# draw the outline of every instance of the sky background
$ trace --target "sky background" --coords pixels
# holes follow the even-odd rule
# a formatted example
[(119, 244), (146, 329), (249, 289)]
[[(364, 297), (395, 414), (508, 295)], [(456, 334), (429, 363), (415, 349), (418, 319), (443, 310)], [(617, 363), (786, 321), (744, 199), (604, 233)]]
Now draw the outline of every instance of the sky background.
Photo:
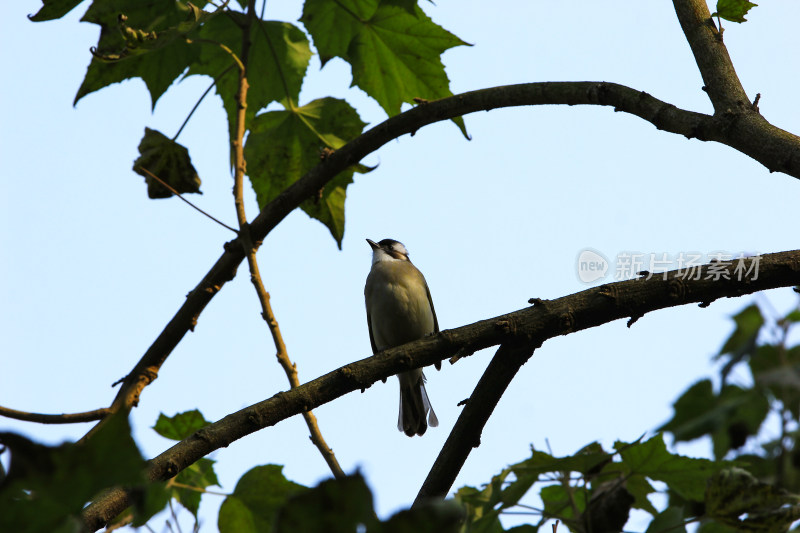
[[(291, 357), (303, 383), (371, 353), (362, 293), (372, 254), (364, 238), (402, 240), (429, 283), (442, 330), (527, 307), (529, 297), (556, 298), (588, 288), (576, 276), (576, 257), (589, 247), (612, 259), (621, 252), (774, 252), (798, 248), (795, 227), (800, 181), (781, 173), (773, 173), (731, 148), (662, 132), (641, 119), (601, 107), (538, 106), (477, 113), (465, 117), (472, 140), (467, 142), (451, 122), (438, 123), (391, 142), (363, 161), (377, 170), (358, 176), (348, 190), (345, 234), (341, 252), (324, 226), (296, 210), (266, 238), (257, 258)], [(173, 135), (211, 79), (195, 76), (169, 89), (152, 112), (150, 97), (140, 79), (114, 85), (73, 104), (99, 30), (78, 20), (89, 5), (86, 1), (62, 20), (35, 24), (26, 19), (42, 6), (38, 0), (22, 0), (6, 4), (0, 23), (0, 95), (0, 280), (0, 405), (35, 412), (80, 412), (109, 405), (116, 391), (109, 386), (130, 370), (220, 254), (232, 234), (176, 200), (148, 200), (143, 179), (130, 170), (145, 126)], [(798, 303), (790, 288), (759, 295), (650, 313), (628, 330), (623, 320), (546, 342), (524, 366), (503, 397), (453, 487), (480, 485), (507, 465), (528, 457), (530, 445), (564, 456), (591, 442), (633, 441), (670, 419), (672, 402), (693, 382), (716, 372), (710, 360), (733, 329), (730, 316), (755, 299), (776, 317)], [(595, 80), (622, 83), (688, 110), (712, 112), (699, 74), (670, 2), (619, 2), (461, 1), (422, 5), (433, 20), (475, 46), (454, 48), (443, 55), (453, 92), (531, 81)], [(158, 416), (198, 408), (212, 422), (288, 387), (244, 266), (239, 276), (217, 295), (162, 368), (130, 417), (144, 455), (154, 457), (172, 444), (150, 430)], [(316, 409), (322, 431), (346, 471), (362, 470), (373, 490), (380, 516), (410, 505), (469, 394), (494, 353), (492, 349), (428, 372), (428, 391), (441, 423), (422, 438), (409, 439), (396, 430), (398, 390), (394, 379)], [(751, 10), (746, 24), (725, 23), (725, 41), (749, 97), (761, 92), (760, 111), (773, 125), (800, 133), (795, 56), (800, 36), (788, 22), (800, 18), (800, 3), (771, 1)], [(300, 416), (213, 452), (223, 491), (232, 492), (237, 479), (255, 464), (280, 463), (289, 479), (309, 486), (330, 475)], [(191, 200), (230, 225), (235, 225), (225, 117), (218, 96), (207, 97), (178, 140), (188, 148), (204, 186)], [(350, 66), (336, 58), (322, 69), (313, 57), (300, 103), (328, 95), (347, 99), (372, 127), (386, 118), (379, 106), (350, 84)], [(49, 444), (79, 438), (91, 425), (44, 426), (0, 418), (0, 431), (16, 430)], [(299, 2), (269, 2), (266, 18), (296, 21), (303, 7)], [(201, 507), (202, 531), (214, 531), (221, 497), (206, 496)], [(697, 456), (710, 453), (706, 442), (678, 449)], [(247, 189), (249, 219), (258, 213), (252, 190)]]

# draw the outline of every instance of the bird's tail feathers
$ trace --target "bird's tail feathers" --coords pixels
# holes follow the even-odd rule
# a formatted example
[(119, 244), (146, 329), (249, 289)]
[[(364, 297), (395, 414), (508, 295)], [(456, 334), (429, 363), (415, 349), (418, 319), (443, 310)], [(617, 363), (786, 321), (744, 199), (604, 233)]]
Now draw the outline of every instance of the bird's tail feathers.
[(398, 421), (398, 429), (409, 436), (422, 435), (426, 432), (428, 426), (438, 427), (438, 420), (432, 407), (425, 388), (425, 378), (423, 373), (418, 370), (408, 372), (398, 375), (400, 382), (400, 405)]

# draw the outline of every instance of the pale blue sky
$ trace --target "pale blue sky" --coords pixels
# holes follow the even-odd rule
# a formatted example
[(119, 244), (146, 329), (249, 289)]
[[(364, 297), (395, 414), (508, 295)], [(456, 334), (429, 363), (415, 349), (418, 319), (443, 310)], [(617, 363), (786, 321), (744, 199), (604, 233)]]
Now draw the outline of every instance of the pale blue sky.
[[(430, 284), (441, 328), (452, 328), (524, 307), (529, 297), (556, 298), (587, 288), (576, 277), (575, 259), (588, 246), (610, 257), (622, 252), (772, 252), (797, 248), (796, 218), (800, 181), (768, 170), (730, 148), (657, 131), (651, 123), (607, 108), (561, 106), (495, 110), (466, 116), (471, 143), (450, 123), (437, 124), (388, 144), (364, 162), (379, 167), (348, 188), (345, 238), (340, 252), (324, 227), (298, 210), (267, 237), (259, 253), (261, 270), (291, 356), (303, 382), (370, 353), (362, 290), (371, 263), (365, 238), (403, 241)], [(98, 34), (94, 26), (78, 23), (87, 2), (60, 21), (34, 25), (24, 17), (39, 10), (38, 0), (10, 2), (0, 23), (3, 106), (0, 111), (0, 273), (1, 405), (36, 412), (76, 412), (109, 405), (115, 392), (109, 385), (127, 373), (218, 256), (231, 234), (175, 200), (148, 200), (142, 178), (130, 171), (145, 126), (173, 134), (210, 80), (196, 77), (172, 88), (150, 113), (150, 98), (141, 80), (117, 84), (72, 105)], [(593, 441), (633, 440), (669, 419), (672, 401), (692, 382), (714, 371), (709, 360), (732, 329), (729, 317), (752, 299), (717, 301), (706, 310), (693, 306), (651, 313), (627, 330), (623, 321), (546, 342), (523, 368), (498, 406), (454, 487), (481, 484), (508, 464), (525, 458), (531, 444), (564, 456)], [(622, 83), (692, 111), (711, 112), (699, 74), (669, 2), (460, 1), (423, 6), (435, 21), (473, 45), (444, 53), (453, 92), (530, 81), (593, 80)], [(149, 429), (161, 411), (169, 415), (197, 407), (212, 421), (287, 388), (247, 276), (240, 276), (213, 299), (192, 332), (172, 354), (132, 415), (137, 441), (149, 457), (171, 445)], [(381, 516), (410, 504), (467, 398), (493, 352), (484, 351), (438, 372), (428, 370), (430, 397), (442, 424), (421, 438), (409, 439), (396, 430), (398, 392), (395, 379), (317, 409), (323, 433), (347, 472), (360, 468), (371, 484)], [(749, 97), (761, 92), (760, 109), (769, 121), (791, 132), (800, 132), (795, 56), (800, 36), (787, 22), (800, 17), (798, 3), (778, 2), (755, 7), (745, 25), (726, 23), (725, 40)], [(330, 475), (297, 416), (213, 453), (224, 491), (232, 491), (239, 476), (256, 464), (283, 463), (288, 478), (309, 485)], [(231, 225), (234, 221), (225, 119), (217, 97), (208, 97), (181, 136), (203, 181), (204, 194), (191, 200)], [(300, 102), (327, 95), (347, 98), (372, 126), (386, 118), (379, 107), (350, 85), (349, 66), (336, 58), (321, 71), (315, 57)], [(43, 426), (0, 419), (0, 430), (14, 429), (51, 444), (82, 435), (90, 426)], [(268, 3), (269, 18), (297, 20), (301, 3)], [(214, 531), (219, 497), (207, 496), (202, 505), (203, 531)], [(797, 302), (787, 288), (766, 295), (782, 313)], [(258, 211), (248, 190), (249, 217)], [(707, 453), (702, 444), (690, 452)]]

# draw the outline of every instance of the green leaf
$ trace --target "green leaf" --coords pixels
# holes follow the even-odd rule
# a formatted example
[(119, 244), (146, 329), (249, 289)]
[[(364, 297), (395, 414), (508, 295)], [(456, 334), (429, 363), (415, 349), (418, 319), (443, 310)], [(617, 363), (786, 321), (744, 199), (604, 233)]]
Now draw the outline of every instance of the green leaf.
[[(411, 10), (410, 4), (389, 0), (350, 0), (336, 3), (325, 0), (307, 0), (304, 5), (302, 21), (313, 38), (323, 64), (333, 57), (340, 57), (351, 64), (353, 82), (379, 103), (389, 116), (399, 113), (402, 103), (413, 103), (417, 99), (432, 100), (452, 95), (440, 55), (451, 47), (468, 44), (436, 24), (415, 4)], [(463, 120), (460, 116), (455, 121), (463, 133), (467, 135)]]
[(689, 441), (710, 434), (719, 427), (719, 420), (712, 408), (717, 404), (712, 384), (708, 378), (694, 384), (673, 404), (674, 414), (671, 420), (660, 427), (657, 431), (668, 431), (672, 433), (676, 441)]
[[(251, 43), (247, 68), (248, 86), (246, 116), (246, 127), (258, 111), (267, 106), (270, 102), (288, 100), (296, 103), (311, 54), (308, 41), (304, 33), (294, 25), (284, 22), (254, 20), (251, 32)], [(241, 59), (242, 30), (239, 25), (247, 22), (244, 14), (232, 12), (215, 18), (204, 24), (198, 36), (206, 41), (201, 44), (199, 60), (191, 65), (187, 75), (208, 75), (216, 80), (216, 91), (221, 97), (228, 116), (229, 126), (232, 138), (238, 104), (236, 97), (239, 87), (238, 67), (229, 53), (216, 43), (223, 44)]]
[(61, 18), (68, 13), (84, 0), (42, 0), (43, 5), (36, 14), (28, 17), (32, 22), (39, 22), (57, 19)]
[(220, 509), (218, 519), (218, 526), (220, 533), (234, 533), (271, 532), (278, 510), (287, 500), (292, 495), (308, 489), (303, 486), (288, 480), (282, 474), (282, 467), (277, 465), (256, 466), (243, 475), (238, 482), (233, 494), (225, 499)]
[[(658, 514), (657, 510), (648, 499), (648, 495), (656, 491), (644, 476), (635, 475), (628, 478), (626, 484), (626, 490), (634, 497), (633, 507), (644, 510), (654, 515)], [(612, 463), (609, 469), (619, 468)]]
[(756, 435), (759, 429), (769, 412), (770, 408), (769, 401), (761, 390), (752, 388), (745, 389), (732, 385), (727, 385), (721, 390), (713, 412), (719, 416), (721, 426), (712, 435), (715, 457), (720, 458), (724, 457), (730, 449), (739, 449), (751, 435)]
[(666, 532), (673, 533), (686, 533), (685, 520), (682, 508), (676, 507), (669, 507), (657, 515), (649, 525), (645, 533), (662, 533)]
[(416, 506), (412, 509), (400, 511), (381, 524), (379, 528), (374, 528), (381, 533), (458, 533), (465, 518), (464, 509), (453, 500), (443, 501)]
[(604, 451), (599, 443), (594, 442), (586, 446), (573, 455), (559, 458), (554, 457), (544, 452), (533, 450), (531, 458), (511, 466), (510, 469), (519, 477), (525, 475), (537, 475), (550, 472), (578, 472), (585, 475), (600, 469), (602, 465), (611, 461), (612, 455)]
[(788, 349), (774, 345), (765, 344), (758, 347), (749, 361), (750, 370), (757, 385), (766, 389), (794, 415), (795, 419), (800, 418), (800, 345)]
[(158, 131), (145, 128), (145, 134), (138, 147), (140, 155), (134, 163), (133, 170), (144, 177), (148, 187), (148, 196), (153, 199), (170, 197), (174, 195), (156, 180), (150, 177), (145, 170), (153, 174), (182, 194), (189, 193), (201, 193), (200, 188), (201, 181), (192, 163), (187, 149), (178, 143), (170, 139)]
[(727, 463), (715, 462), (705, 459), (696, 459), (669, 453), (664, 443), (662, 435), (659, 434), (644, 442), (629, 444), (617, 442), (614, 447), (619, 450), (622, 462), (634, 474), (640, 474), (653, 480), (662, 481), (683, 498), (689, 500), (702, 501), (705, 494), (706, 481), (713, 473), (725, 467)]
[(561, 518), (562, 520), (575, 518), (586, 509), (587, 499), (587, 492), (584, 488), (572, 487), (566, 488), (562, 485), (551, 485), (542, 488), (540, 495), (544, 504), (544, 515)]
[(800, 498), (772, 485), (758, 481), (754, 476), (744, 469), (733, 467), (719, 471), (709, 480), (706, 495), (706, 508), (709, 516), (726, 525), (747, 531), (755, 531), (767, 533), (784, 532), (793, 521), (800, 518)]
[(729, 450), (741, 447), (749, 436), (756, 434), (759, 428), (769, 411), (769, 400), (757, 389), (745, 389), (732, 385), (725, 385), (718, 395), (714, 395), (710, 380), (702, 380), (688, 389), (674, 404), (675, 413), (672, 419), (661, 427), (658, 431), (671, 431), (677, 441), (688, 441), (707, 435), (713, 436), (715, 456), (722, 459)]
[(758, 5), (746, 0), (717, 0), (716, 12), (711, 15), (714, 16), (718, 16), (726, 20), (739, 23), (746, 22), (744, 17), (751, 8)]
[(743, 359), (750, 356), (755, 352), (757, 339), (760, 329), (764, 324), (764, 319), (759, 309), (756, 305), (750, 305), (733, 317), (736, 327), (734, 331), (724, 344), (719, 353), (715, 359), (719, 359), (728, 354), (730, 358), (721, 371), (723, 383), (731, 368)]
[(696, 533), (741, 533), (741, 530), (727, 526), (715, 521), (704, 521), (698, 528)]
[[(131, 436), (127, 417), (118, 415), (109, 419), (87, 442), (50, 447), (35, 443), (22, 436), (11, 433), (0, 433), (0, 443), (11, 451), (10, 469), (0, 491), (0, 531), (56, 531), (71, 524), (81, 524), (80, 514), (85, 504), (103, 489), (118, 485), (128, 486), (135, 492), (146, 494), (151, 490), (143, 475), (145, 463)], [(137, 519), (142, 516), (143, 508), (137, 508)]]
[(202, 495), (202, 490), (209, 486), (213, 485), (220, 486), (216, 475), (213, 468), (214, 461), (206, 458), (202, 458), (182, 471), (175, 477), (174, 481), (178, 483), (192, 487), (200, 490), (193, 490), (176, 486), (170, 483), (171, 495), (197, 518), (197, 515)]
[(290, 497), (285, 506), (278, 511), (274, 531), (278, 533), (290, 533), (303, 532), (350, 533), (356, 531), (360, 523), (368, 526), (376, 520), (373, 508), (372, 495), (363, 478), (359, 473), (345, 478), (325, 480), (315, 487)]
[(787, 314), (783, 319), (783, 321), (792, 324), (800, 322), (800, 309), (794, 309)]
[[(263, 113), (255, 118), (245, 148), (248, 172), (260, 209), (320, 162), (325, 150), (335, 150), (359, 135), (365, 126), (354, 109), (345, 101), (332, 98), (317, 99), (304, 106)], [(344, 206), (347, 186), (353, 181), (353, 172), (365, 172), (372, 170), (362, 165), (355, 165), (341, 173), (325, 186), (316, 198), (307, 200), (300, 207), (310, 216), (326, 225), (340, 247), (344, 231)]]
[(166, 508), (171, 496), (171, 492), (167, 487), (166, 482), (156, 482), (145, 485), (141, 485), (130, 490), (130, 496), (133, 506), (133, 519), (131, 523), (132, 527), (140, 527), (149, 521), (149, 519)]
[[(81, 21), (98, 24), (101, 29), (98, 45), (92, 50), (94, 57), (90, 63), (84, 80), (75, 97), (75, 104), (84, 96), (114, 83), (138, 77), (144, 81), (150, 93), (153, 108), (160, 97), (181, 73), (199, 58), (199, 47), (188, 43), (184, 36), (192, 37), (197, 33), (196, 24), (200, 12), (195, 6), (202, 6), (206, 1), (195, 1), (192, 6), (172, 0), (106, 0), (93, 2)], [(142, 48), (138, 52), (132, 53), (136, 48)], [(107, 59), (120, 59), (111, 62)]]
[(168, 417), (161, 413), (153, 429), (160, 435), (171, 440), (182, 440), (190, 436), (198, 430), (210, 424), (210, 422), (206, 421), (199, 410), (196, 409), (177, 414), (172, 417)]
[(482, 490), (467, 486), (460, 488), (455, 495), (455, 500), (463, 505), (466, 511), (466, 531), (473, 532), (491, 533), (504, 531), (499, 520), (499, 511), (495, 508), (500, 501), (504, 479), (511, 471), (506, 469), (497, 476), (493, 476), (491, 482)]

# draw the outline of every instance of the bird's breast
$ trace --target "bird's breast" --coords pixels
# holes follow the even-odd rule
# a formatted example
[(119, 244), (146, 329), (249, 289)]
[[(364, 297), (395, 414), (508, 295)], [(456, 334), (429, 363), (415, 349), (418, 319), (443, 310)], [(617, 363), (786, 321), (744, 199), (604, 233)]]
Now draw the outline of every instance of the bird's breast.
[(434, 331), (434, 320), (425, 280), (421, 273), (409, 262), (387, 262), (375, 264), (369, 275), (365, 292), (367, 308), (369, 312), (375, 345), (380, 350), (400, 345), (423, 337)]

